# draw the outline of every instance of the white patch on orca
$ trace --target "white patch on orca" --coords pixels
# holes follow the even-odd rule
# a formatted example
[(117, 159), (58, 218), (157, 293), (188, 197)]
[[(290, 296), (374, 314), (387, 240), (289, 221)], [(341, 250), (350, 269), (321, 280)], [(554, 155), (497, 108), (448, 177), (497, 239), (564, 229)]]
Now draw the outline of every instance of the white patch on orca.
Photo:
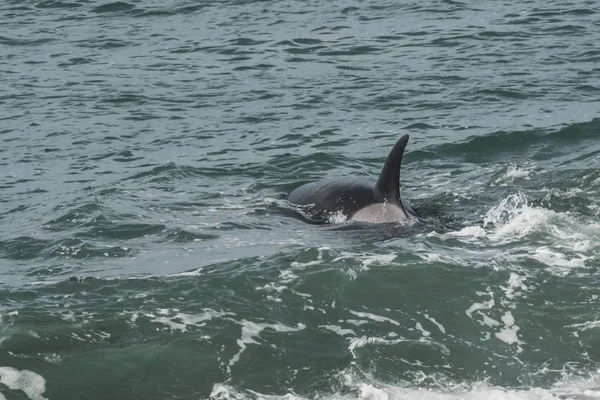
[(361, 209), (352, 215), (351, 220), (355, 221), (376, 223), (397, 222), (408, 218), (405, 212), (399, 207), (393, 204), (387, 203), (376, 203)]

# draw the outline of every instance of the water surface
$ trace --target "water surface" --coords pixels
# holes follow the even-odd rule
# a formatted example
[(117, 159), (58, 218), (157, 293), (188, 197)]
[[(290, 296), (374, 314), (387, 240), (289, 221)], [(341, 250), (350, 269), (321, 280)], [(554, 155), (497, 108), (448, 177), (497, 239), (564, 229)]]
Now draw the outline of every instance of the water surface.
[[(25, 1), (4, 1), (0, 11), (0, 399), (256, 399), (260, 398), (429, 399), (590, 399), (600, 396), (600, 274), (598, 260), (600, 253), (600, 66), (600, 9), (597, 2), (486, 1), (478, 2), (306, 1)], [(403, 133), (411, 135), (402, 170), (402, 193), (423, 217), (402, 226), (314, 225), (284, 198), (298, 185), (317, 179), (351, 177), (375, 182), (388, 151)]]

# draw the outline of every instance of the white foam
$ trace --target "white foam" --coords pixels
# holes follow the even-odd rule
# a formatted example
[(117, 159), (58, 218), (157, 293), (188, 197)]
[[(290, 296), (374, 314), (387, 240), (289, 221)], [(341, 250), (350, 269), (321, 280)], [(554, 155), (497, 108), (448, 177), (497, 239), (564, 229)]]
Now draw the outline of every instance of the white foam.
[(392, 263), (397, 257), (397, 253), (381, 254), (367, 253), (363, 253), (341, 252), (337, 257), (332, 260), (332, 264), (333, 263), (343, 260), (349, 259), (353, 260), (357, 260), (361, 262), (363, 270), (367, 270), (371, 265), (375, 264), (384, 265), (388, 265)]
[[(565, 374), (555, 384), (543, 387), (534, 387), (506, 388), (490, 385), (484, 381), (472, 382), (454, 382), (438, 374), (429, 375), (424, 373), (411, 384), (406, 382), (395, 384), (383, 383), (369, 374), (358, 373), (353, 367), (339, 373), (339, 381), (343, 386), (335, 393), (313, 393), (309, 398), (324, 400), (352, 400), (356, 399), (377, 400), (403, 400), (407, 399), (416, 400), (582, 400), (600, 398), (600, 369), (575, 375)], [(257, 400), (261, 399), (276, 400), (306, 400), (306, 398), (298, 395), (283, 387), (275, 389), (277, 393), (286, 393), (282, 395), (262, 394), (251, 390), (239, 389), (222, 383), (218, 383), (213, 386), (210, 400)], [(355, 347), (369, 343), (396, 343), (401, 341), (386, 341), (382, 339), (362, 337), (354, 340), (361, 343)], [(435, 387), (422, 387), (421, 383), (427, 380), (436, 382)]]
[(387, 317), (379, 316), (374, 314), (363, 312), (359, 312), (351, 310), (349, 310), (351, 314), (352, 314), (359, 317), (366, 318), (370, 319), (377, 322), (388, 322), (393, 324), (397, 326), (401, 326), (399, 322)]
[(290, 264), (291, 267), (294, 268), (299, 269), (304, 268), (309, 266), (318, 265), (323, 263), (323, 260), (321, 259), (317, 259), (319, 260), (315, 260), (304, 263), (297, 262), (295, 261)]
[(531, 171), (517, 166), (509, 166), (503, 178), (507, 182), (511, 183), (518, 179), (530, 180), (531, 179), (530, 174)]
[(513, 326), (515, 322), (514, 317), (513, 317), (511, 312), (509, 311), (507, 311), (501, 318), (501, 319), (507, 327), (509, 327)]
[(517, 333), (520, 328), (515, 324), (515, 320), (511, 312), (507, 311), (501, 318), (505, 326), (499, 332), (495, 333), (495, 337), (509, 345), (517, 343), (517, 353), (522, 351), (521, 345), (523, 342), (519, 340)]
[[(565, 380), (556, 385), (546, 388), (537, 387), (517, 389), (511, 389), (487, 385), (483, 383), (477, 383), (469, 385), (463, 383), (434, 389), (430, 388), (396, 386), (373, 382), (354, 382), (354, 377), (347, 373), (342, 376), (346, 388), (340, 393), (325, 393), (310, 397), (325, 400), (450, 400), (558, 400), (591, 399), (600, 398), (600, 392), (594, 379)], [(209, 400), (308, 400), (306, 398), (290, 392), (283, 395), (275, 395), (263, 394), (249, 390), (240, 390), (228, 385), (220, 383), (214, 385)]]
[(20, 370), (10, 367), (0, 367), (0, 382), (13, 390), (20, 390), (24, 392), (30, 400), (49, 400), (45, 397), (41, 395), (46, 391), (46, 381), (42, 376), (29, 370)]
[(430, 336), (431, 334), (432, 333), (426, 330), (422, 327), (421, 323), (417, 322), (415, 328), (419, 331), (420, 331), (423, 336), (426, 337)]
[(434, 318), (429, 316), (428, 314), (424, 314), (424, 317), (430, 321), (435, 325), (436, 325), (439, 330), (443, 333), (446, 333), (445, 327), (441, 324), (437, 322)]
[(577, 257), (569, 258), (564, 254), (557, 251), (554, 251), (547, 247), (543, 246), (536, 249), (534, 254), (530, 257), (536, 260), (551, 267), (557, 275), (563, 276), (569, 273), (572, 268), (585, 268), (585, 262), (590, 258), (583, 255), (578, 255)]
[(580, 331), (583, 331), (591, 329), (600, 328), (600, 320), (597, 320), (593, 321), (588, 321), (584, 323), (573, 324), (571, 325), (567, 325), (567, 327), (580, 328), (581, 328)]
[(266, 328), (270, 328), (278, 332), (293, 332), (303, 330), (306, 326), (300, 322), (296, 327), (289, 327), (279, 323), (272, 324), (264, 323), (257, 323), (243, 319), (240, 323), (242, 326), (242, 331), (241, 338), (237, 340), (237, 343), (240, 348), (239, 352), (235, 354), (229, 362), (227, 369), (227, 373), (231, 374), (231, 367), (239, 361), (241, 355), (247, 347), (248, 344), (261, 344), (253, 338), (258, 338), (261, 332)]
[(499, 321), (495, 320), (484, 313), (480, 311), (477, 313), (483, 317), (482, 324), (487, 326), (492, 327), (501, 325)]
[(528, 287), (524, 283), (526, 277), (518, 275), (517, 273), (511, 272), (510, 275), (507, 288), (503, 288), (505, 291), (505, 296), (510, 299), (514, 299), (518, 295), (521, 290), (528, 290)]
[(491, 309), (494, 305), (495, 303), (493, 298), (488, 301), (487, 301), (480, 303), (476, 302), (474, 303), (465, 311), (467, 315), (471, 318), (474, 311), (485, 309)]
[[(525, 390), (508, 390), (500, 388), (475, 388), (471, 390), (462, 391), (458, 390), (441, 393), (439, 391), (420, 388), (405, 388), (397, 387), (377, 389), (370, 385), (363, 384), (359, 390), (359, 399), (372, 400), (395, 400), (400, 399), (423, 400), (560, 400), (547, 390), (536, 388)], [(372, 387), (361, 390), (365, 386)]]
[[(171, 309), (160, 309), (156, 312), (161, 316), (157, 316), (153, 314), (144, 314), (152, 320), (150, 321), (166, 325), (166, 329), (177, 330), (183, 332), (187, 331), (188, 327), (193, 326), (199, 327), (204, 326), (206, 321), (216, 318), (231, 314), (226, 312), (209, 309), (205, 309), (203, 314), (196, 315), (192, 314), (178, 312), (177, 309), (169, 310)], [(132, 323), (139, 317), (136, 315), (132, 315)]]
[(518, 339), (517, 332), (520, 328), (517, 326), (512, 326), (510, 327), (504, 328), (500, 330), (500, 332), (495, 333), (496, 338), (497, 338), (503, 342), (510, 345), (516, 343), (518, 344), (523, 343)]
[(473, 237), (475, 238), (482, 237), (486, 236), (486, 232), (484, 228), (480, 226), (469, 226), (464, 228), (459, 231), (451, 232), (447, 233), (451, 236), (462, 237)]
[(363, 336), (359, 337), (351, 338), (348, 348), (354, 355), (355, 348), (360, 348), (368, 344), (376, 344), (391, 345), (409, 341), (403, 338), (393, 339), (388, 339), (377, 337), (371, 337)]
[(360, 257), (363, 265), (367, 267), (373, 264), (378, 264), (387, 265), (391, 263), (397, 258), (397, 254), (365, 254)]
[(297, 262), (295, 261), (290, 263), (290, 266), (295, 269), (302, 269), (309, 266), (321, 264), (324, 262), (323, 258), (324, 252), (332, 250), (328, 247), (322, 247), (317, 249), (318, 251), (317, 259), (312, 261), (310, 261), (303, 263)]
[(261, 287), (257, 287), (254, 289), (258, 290), (262, 290), (270, 292), (275, 292), (280, 293), (284, 290), (287, 289), (287, 286), (283, 285), (278, 286), (276, 283), (272, 282), (268, 283)]
[(248, 399), (280, 400), (308, 400), (308, 398), (302, 397), (292, 393), (288, 393), (284, 395), (274, 395), (262, 394), (251, 390), (239, 391), (229, 385), (223, 384), (215, 384), (209, 397), (210, 400), (244, 400)]
[(202, 271), (204, 268), (202, 267), (200, 267), (196, 269), (191, 271), (186, 271), (179, 273), (178, 273), (167, 275), (173, 277), (192, 276), (200, 276)]
[[(523, 350), (521, 346), (523, 343), (518, 337), (518, 332), (520, 327), (515, 324), (515, 319), (511, 311), (505, 311), (501, 319), (502, 323), (488, 316), (483, 310), (491, 310), (496, 304), (492, 297), (489, 301), (479, 302), (474, 302), (465, 312), (470, 318), (474, 318), (474, 313), (483, 318), (478, 321), (482, 326), (486, 326), (490, 328), (497, 329), (502, 326), (497, 332), (494, 332), (494, 337), (509, 345), (517, 344), (516, 350), (518, 354)], [(527, 287), (523, 284), (523, 278), (516, 274), (511, 274), (509, 278), (509, 284), (505, 291), (506, 296), (510, 299), (514, 298), (516, 290)], [(510, 303), (506, 301), (501, 301), (502, 305), (508, 306), (514, 308), (514, 303)], [(490, 331), (484, 334), (487, 341), (491, 336)], [(485, 295), (485, 293), (479, 293), (479, 295)]]
[(416, 255), (422, 259), (428, 262), (445, 262), (441, 256), (439, 254), (435, 253), (422, 253), (424, 254), (417, 253)]
[(359, 388), (358, 398), (362, 399), (371, 400), (388, 400), (390, 395), (383, 390), (377, 388), (369, 384), (362, 384)]
[(298, 279), (298, 275), (294, 274), (291, 270), (284, 270), (280, 272), (280, 282), (285, 283), (289, 283), (297, 279)]
[(322, 325), (318, 326), (327, 329), (336, 333), (340, 336), (342, 336), (342, 337), (347, 335), (356, 336), (356, 333), (351, 329), (344, 329), (339, 326), (335, 325)]
[(369, 322), (365, 320), (359, 320), (349, 319), (345, 321), (356, 326), (359, 326), (364, 324), (368, 324)]

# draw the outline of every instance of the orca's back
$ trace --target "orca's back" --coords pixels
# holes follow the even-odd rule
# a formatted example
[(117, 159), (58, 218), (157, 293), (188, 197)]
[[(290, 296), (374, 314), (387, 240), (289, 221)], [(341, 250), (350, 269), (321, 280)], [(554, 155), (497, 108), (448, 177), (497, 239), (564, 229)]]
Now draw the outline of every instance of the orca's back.
[(344, 180), (330, 181), (320, 181), (306, 184), (299, 187), (289, 194), (288, 199), (291, 202), (300, 205), (313, 205), (316, 211), (320, 214), (328, 215), (334, 213), (341, 212), (349, 218), (357, 211), (369, 205), (382, 202), (386, 199), (372, 186), (359, 181)]

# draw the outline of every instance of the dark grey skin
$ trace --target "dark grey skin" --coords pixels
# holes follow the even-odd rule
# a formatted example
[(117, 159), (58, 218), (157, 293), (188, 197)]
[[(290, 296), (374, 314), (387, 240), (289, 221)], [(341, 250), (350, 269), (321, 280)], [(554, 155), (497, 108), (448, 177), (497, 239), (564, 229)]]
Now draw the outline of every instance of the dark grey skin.
[(416, 214), (410, 206), (401, 200), (399, 188), (400, 169), (403, 155), (409, 136), (405, 135), (399, 139), (390, 152), (382, 169), (379, 179), (375, 185), (353, 180), (329, 180), (310, 183), (300, 186), (289, 194), (288, 201), (300, 205), (312, 205), (317, 213), (327, 219), (340, 212), (348, 219), (365, 222), (381, 223), (402, 221)]

